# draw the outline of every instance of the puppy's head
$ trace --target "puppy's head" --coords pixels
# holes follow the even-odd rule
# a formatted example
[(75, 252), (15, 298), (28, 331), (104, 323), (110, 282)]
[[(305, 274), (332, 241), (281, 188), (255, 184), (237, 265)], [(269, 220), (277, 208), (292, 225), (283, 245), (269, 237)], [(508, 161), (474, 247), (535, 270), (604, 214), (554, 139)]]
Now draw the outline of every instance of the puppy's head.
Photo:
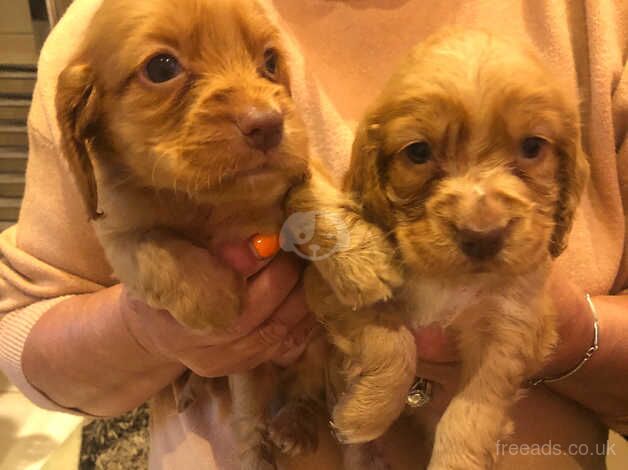
[(394, 231), (404, 260), (411, 268), (424, 273), (526, 272), (549, 256), (556, 257), (562, 252), (588, 172), (588, 165), (580, 146), (577, 100), (568, 96), (532, 53), (482, 32), (449, 32), (432, 38), (416, 49), (390, 81), (358, 129), (346, 185), (348, 189), (361, 195), (366, 216)]
[(186, 191), (192, 199), (202, 202), (246, 200), (270, 197), (301, 177), (306, 169), (307, 146), (305, 132), (292, 103), (285, 55), (277, 31), (254, 0), (140, 0), (136, 1), (106, 0), (93, 19), (80, 54), (60, 75), (57, 92), (57, 112), (63, 138), (64, 152), (84, 196), (91, 216), (96, 216), (98, 207), (94, 166), (105, 168), (107, 176), (148, 188)]

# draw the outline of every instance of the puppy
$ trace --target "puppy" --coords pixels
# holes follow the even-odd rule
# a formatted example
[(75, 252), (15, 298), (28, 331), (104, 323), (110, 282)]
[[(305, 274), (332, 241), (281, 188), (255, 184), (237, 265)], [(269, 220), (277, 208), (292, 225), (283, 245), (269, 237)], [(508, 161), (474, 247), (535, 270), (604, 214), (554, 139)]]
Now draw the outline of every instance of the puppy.
[[(386, 86), (359, 126), (344, 188), (362, 203), (363, 216), (392, 234), (404, 272), (404, 282), (392, 301), (353, 313), (329, 301), (321, 303), (322, 293), (311, 298), (316, 313), (329, 322), (332, 340), (344, 356), (344, 392), (333, 410), (333, 422), (340, 440), (354, 445), (380, 437), (400, 413), (406, 398), (408, 377), (414, 376), (415, 366), (413, 344), (402, 331), (404, 322), (415, 327), (437, 322), (454, 334), (462, 360), (461, 386), (437, 426), (429, 469), (489, 469), (495, 462), (495, 443), (513, 428), (507, 414), (528, 379), (536, 374), (556, 343), (555, 312), (546, 286), (552, 260), (562, 253), (588, 173), (588, 164), (581, 148), (577, 99), (569, 95), (531, 50), (479, 31), (447, 31), (434, 36), (415, 48)], [(317, 272), (309, 273), (312, 286), (321, 286)], [(402, 339), (404, 347), (390, 344), (395, 336)]]
[[(295, 204), (289, 212), (328, 211), (337, 215), (337, 219), (322, 220), (304, 248), (334, 244), (335, 220), (341, 220), (349, 234), (358, 234), (344, 248), (342, 257), (332, 256), (315, 262), (322, 273), (328, 273), (338, 296), (356, 307), (389, 296), (393, 286), (400, 282), (398, 272), (386, 270), (393, 253), (380, 229), (361, 222), (356, 204), (337, 190), (309, 156), (305, 129), (292, 101), (286, 55), (278, 31), (255, 0), (144, 0), (138, 1), (104, 0), (89, 29), (79, 54), (59, 76), (56, 103), (64, 155), (79, 188), (98, 237), (116, 276), (134, 295), (156, 308), (168, 310), (183, 326), (206, 332), (228, 329), (240, 312), (245, 281), (212, 253), (211, 248), (224, 241), (249, 239), (254, 234), (278, 234), (285, 218), (284, 203), (289, 192)], [(241, 448), (243, 469), (274, 468), (266, 456), (264, 438), (266, 405), (272, 394), (261, 393), (268, 376), (263, 369), (230, 378), (233, 401), (235, 433)], [(278, 421), (272, 434), (281, 449), (309, 447), (290, 434), (295, 423), (307, 426), (311, 418), (301, 401), (292, 407), (291, 422)], [(295, 367), (297, 379), (288, 388), (288, 402), (293, 389), (300, 398), (310, 388), (307, 381), (323, 380), (320, 366), (314, 372), (319, 378), (303, 376), (309, 361), (322, 364), (320, 345), (303, 356), (305, 363)], [(359, 254), (369, 248), (369, 257)]]

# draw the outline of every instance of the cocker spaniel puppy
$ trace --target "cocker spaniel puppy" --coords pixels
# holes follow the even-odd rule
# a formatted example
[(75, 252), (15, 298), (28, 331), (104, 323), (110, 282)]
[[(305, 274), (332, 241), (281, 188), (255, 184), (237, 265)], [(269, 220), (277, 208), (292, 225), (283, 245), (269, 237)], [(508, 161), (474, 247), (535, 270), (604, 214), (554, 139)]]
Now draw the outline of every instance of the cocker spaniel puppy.
[[(462, 383), (438, 425), (429, 469), (465, 470), (490, 468), (495, 460), (496, 442), (512, 429), (508, 413), (527, 380), (538, 372), (557, 340), (554, 309), (546, 286), (552, 260), (564, 251), (574, 215), (588, 175), (588, 164), (580, 145), (578, 102), (531, 50), (480, 31), (448, 31), (439, 33), (417, 47), (392, 77), (359, 126), (345, 188), (363, 203), (363, 216), (392, 234), (404, 272), (404, 283), (391, 301), (356, 313), (312, 298), (318, 316), (327, 319), (333, 340), (342, 356), (339, 400), (332, 413), (338, 438), (347, 443), (367, 442), (381, 436), (401, 412), (415, 368), (413, 346), (402, 324), (417, 326), (438, 322), (455, 335), (462, 360)], [(315, 272), (309, 277), (313, 285), (320, 285)]]
[[(228, 328), (240, 313), (245, 280), (211, 253), (211, 247), (222, 241), (247, 239), (256, 234), (278, 234), (288, 212), (333, 212), (337, 219), (321, 220), (306, 246), (322, 248), (334, 243), (335, 220), (340, 219), (350, 234), (358, 234), (344, 248), (342, 257), (332, 256), (316, 261), (317, 267), (329, 276), (336, 293), (349, 304), (360, 305), (389, 296), (400, 275), (387, 268), (393, 253), (379, 228), (369, 228), (358, 216), (357, 205), (337, 191), (310, 157), (305, 129), (292, 101), (286, 54), (278, 31), (255, 0), (105, 0), (94, 17), (78, 54), (59, 76), (56, 103), (64, 154), (114, 273), (132, 294), (156, 308), (167, 310), (182, 324), (196, 330), (213, 331)], [(274, 468), (265, 457), (264, 441), (267, 401), (259, 385), (266, 380), (262, 371), (230, 377), (235, 423), (245, 469)], [(272, 435), (283, 450), (309, 447), (289, 435), (294, 423), (307, 425), (308, 417), (293, 416), (287, 430), (277, 422)], [(295, 204), (283, 207), (289, 193)], [(298, 412), (308, 407), (294, 406)], [(302, 363), (296, 370), (308, 369)]]

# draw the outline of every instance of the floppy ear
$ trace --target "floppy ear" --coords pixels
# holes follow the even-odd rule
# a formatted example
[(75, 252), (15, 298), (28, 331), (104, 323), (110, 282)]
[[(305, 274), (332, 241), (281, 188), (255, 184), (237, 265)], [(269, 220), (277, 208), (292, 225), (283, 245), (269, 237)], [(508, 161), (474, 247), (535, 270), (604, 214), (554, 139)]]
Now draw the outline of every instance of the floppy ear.
[(344, 183), (344, 189), (352, 194), (354, 199), (362, 206), (365, 219), (372, 223), (382, 226), (387, 229), (391, 229), (392, 221), (391, 206), (385, 194), (386, 174), (385, 161), (381, 153), (381, 126), (366, 118), (358, 127), (352, 148), (352, 154), (349, 169), (345, 176)]
[(556, 257), (562, 253), (567, 245), (567, 239), (573, 223), (574, 215), (587, 182), (589, 174), (589, 165), (584, 152), (581, 147), (579, 133), (577, 133), (576, 138), (568, 144), (567, 148), (559, 150), (559, 159), (558, 181), (559, 187), (559, 199), (555, 215), (555, 227), (551, 239), (549, 249), (551, 256)]
[(56, 100), (57, 119), (60, 127), (63, 153), (86, 206), (90, 220), (100, 218), (103, 214), (98, 211), (98, 200), (97, 189), (93, 165), (89, 155), (88, 142), (96, 133), (97, 120), (99, 113), (99, 100), (93, 84), (93, 75), (91, 69), (86, 64), (71, 64), (60, 74), (57, 85)]

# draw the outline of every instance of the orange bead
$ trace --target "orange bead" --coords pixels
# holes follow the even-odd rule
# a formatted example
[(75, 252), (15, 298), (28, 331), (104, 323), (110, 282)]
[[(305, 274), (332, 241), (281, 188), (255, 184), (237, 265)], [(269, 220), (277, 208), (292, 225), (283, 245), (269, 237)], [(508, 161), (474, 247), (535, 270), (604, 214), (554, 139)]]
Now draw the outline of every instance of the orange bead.
[(251, 237), (252, 244), (257, 254), (261, 258), (268, 258), (274, 256), (278, 252), (280, 247), (279, 242), (279, 234), (274, 234), (266, 235), (258, 234)]

